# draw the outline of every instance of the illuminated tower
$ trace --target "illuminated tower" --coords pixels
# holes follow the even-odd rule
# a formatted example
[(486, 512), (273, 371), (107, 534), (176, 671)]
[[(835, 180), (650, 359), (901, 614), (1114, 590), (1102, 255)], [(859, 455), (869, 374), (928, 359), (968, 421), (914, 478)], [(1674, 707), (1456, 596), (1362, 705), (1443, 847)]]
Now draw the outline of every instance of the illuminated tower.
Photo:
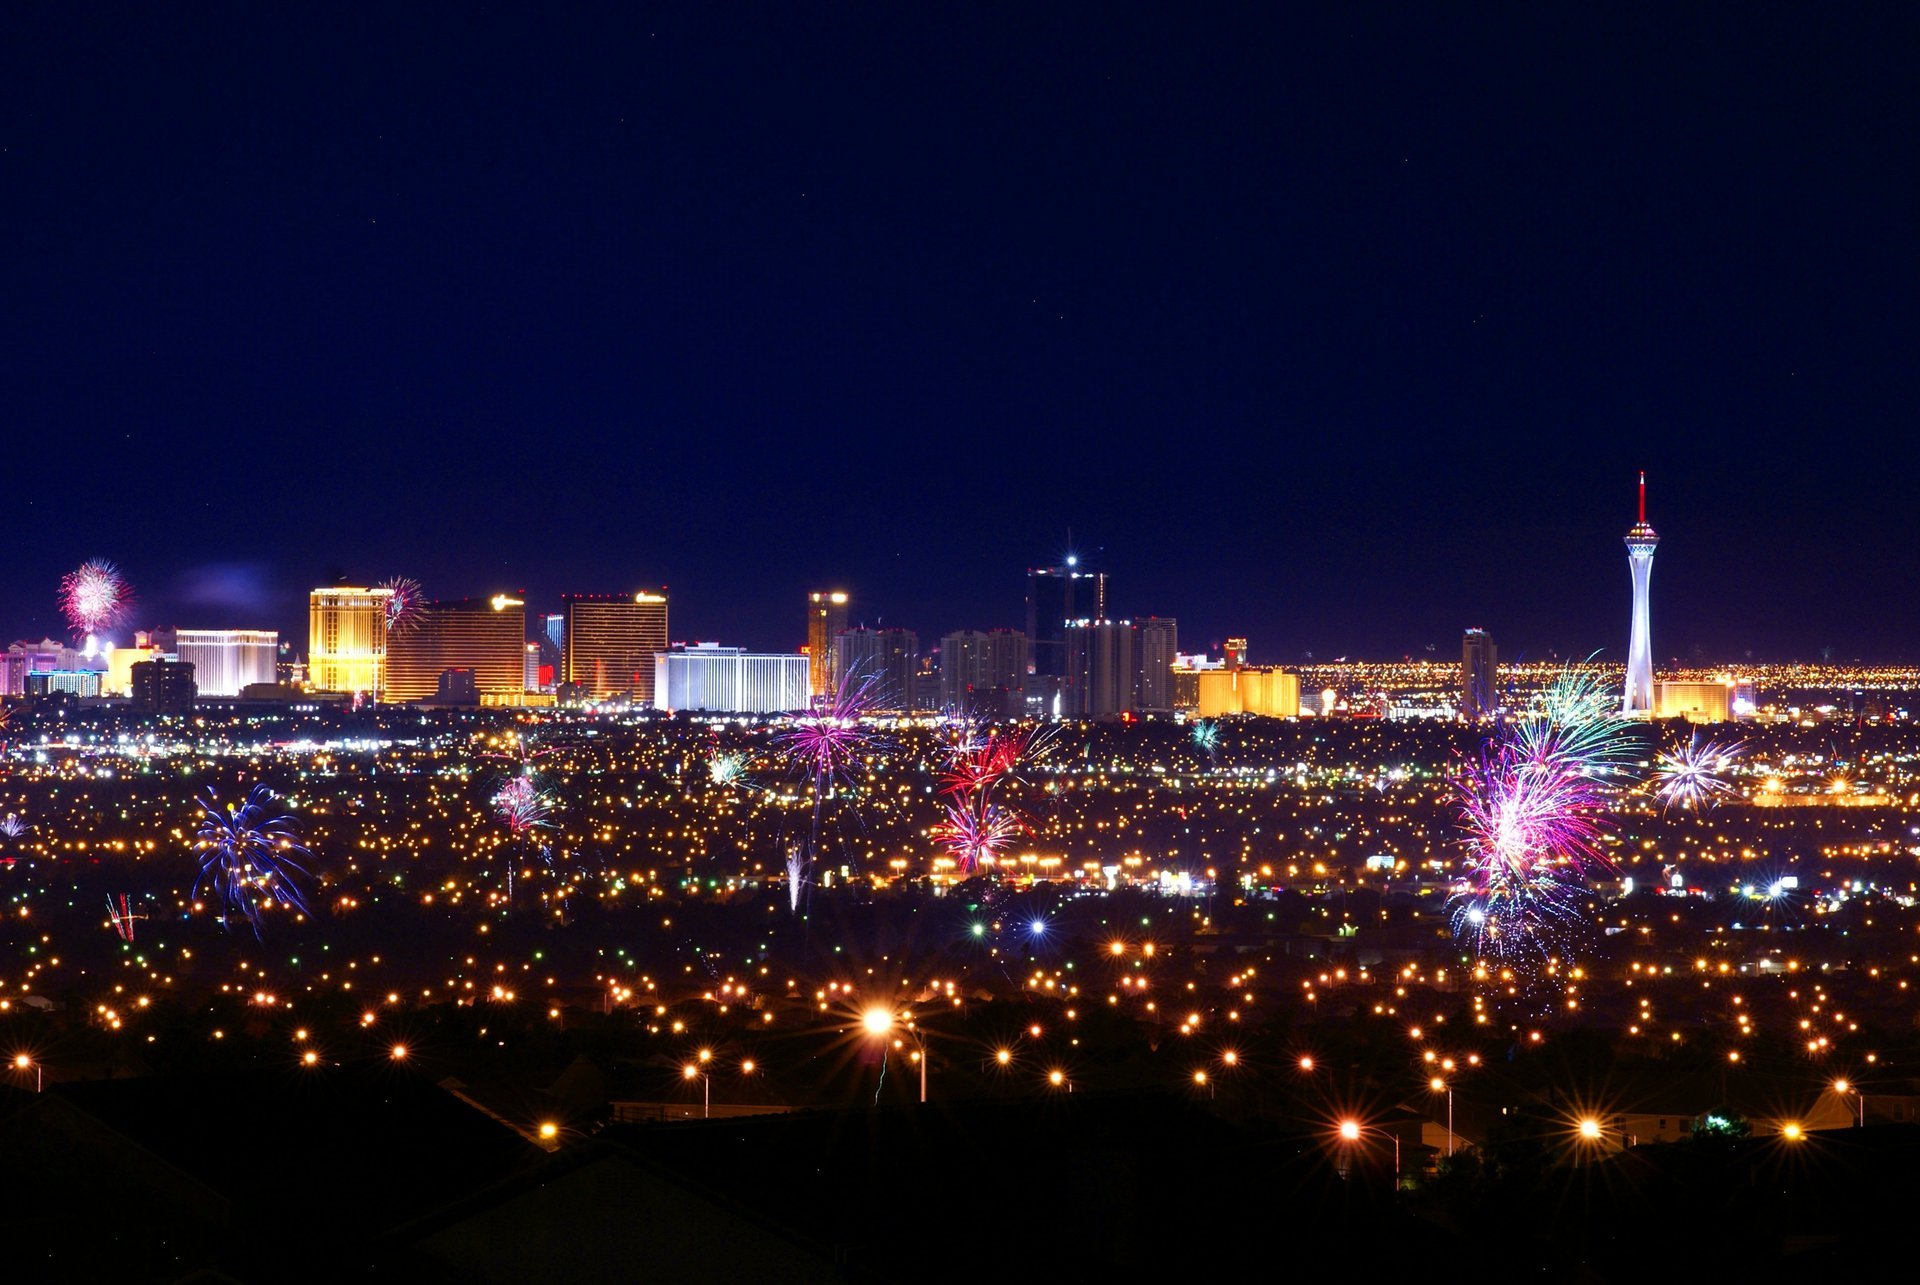
[(1639, 482), (1639, 519), (1626, 536), (1633, 596), (1631, 632), (1628, 654), (1623, 710), (1627, 716), (1652, 717), (1654, 709), (1650, 636), (1649, 585), (1652, 562), (1659, 537), (1645, 519), (1645, 476), (1642, 470)]
[(394, 591), (388, 588), (338, 586), (314, 589), (310, 594), (309, 682), (317, 690), (378, 695), (384, 686), (387, 643), (386, 606)]
[(566, 681), (582, 687), (593, 700), (626, 699), (637, 705), (651, 705), (654, 699), (655, 653), (667, 650), (668, 600), (664, 593), (639, 592), (632, 595), (563, 595)]
[(816, 591), (808, 594), (808, 625), (807, 642), (810, 694), (815, 697), (825, 694), (831, 689), (835, 672), (832, 651), (835, 641), (848, 628), (848, 594), (841, 591)]

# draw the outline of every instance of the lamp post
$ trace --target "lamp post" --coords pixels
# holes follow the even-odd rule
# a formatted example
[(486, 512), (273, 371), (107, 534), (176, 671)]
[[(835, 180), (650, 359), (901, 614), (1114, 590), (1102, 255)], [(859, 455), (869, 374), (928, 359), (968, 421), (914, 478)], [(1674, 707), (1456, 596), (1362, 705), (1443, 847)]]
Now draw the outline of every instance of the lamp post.
[[(895, 1014), (887, 1008), (876, 1006), (866, 1010), (862, 1016), (862, 1023), (868, 1033), (877, 1038), (883, 1039), (893, 1032), (897, 1020)], [(919, 1073), (919, 1100), (923, 1105), (927, 1100), (927, 1070), (928, 1054), (925, 1034), (909, 1018), (905, 1023), (905, 1029), (914, 1037)]]
[(1858, 1122), (1858, 1127), (1864, 1127), (1864, 1092), (1844, 1078), (1835, 1081), (1832, 1086), (1833, 1090), (1843, 1097), (1851, 1093), (1857, 1098)]
[[(1365, 1133), (1384, 1134), (1392, 1139), (1394, 1148), (1394, 1172), (1396, 1188), (1401, 1171), (1401, 1158), (1400, 1141), (1398, 1134), (1376, 1127), (1362, 1125), (1356, 1120), (1349, 1118), (1339, 1123), (1338, 1134), (1342, 1142), (1347, 1144), (1356, 1143)], [(1342, 1177), (1346, 1176), (1343, 1170)]]
[(1453, 1156), (1455, 1148), (1455, 1138), (1453, 1120), (1453, 1094), (1450, 1084), (1441, 1078), (1437, 1077), (1430, 1080), (1430, 1089), (1435, 1092), (1445, 1092), (1447, 1104), (1448, 1156)]
[(703, 1082), (703, 1119), (710, 1118), (710, 1077), (701, 1066), (689, 1062), (683, 1069), (683, 1077), (689, 1081), (698, 1078)]
[(34, 1071), (36, 1083), (36, 1093), (43, 1091), (43, 1068), (37, 1061), (24, 1052), (14, 1056), (13, 1065), (15, 1069), (23, 1072), (30, 1068)]

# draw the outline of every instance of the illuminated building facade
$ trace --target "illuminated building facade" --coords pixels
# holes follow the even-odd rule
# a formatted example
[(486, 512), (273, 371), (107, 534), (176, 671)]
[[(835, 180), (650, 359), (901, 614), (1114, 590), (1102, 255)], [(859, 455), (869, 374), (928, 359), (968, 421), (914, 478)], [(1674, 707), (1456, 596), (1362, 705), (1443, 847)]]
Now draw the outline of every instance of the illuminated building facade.
[(1482, 629), (1467, 629), (1463, 635), (1459, 709), (1462, 716), (1470, 720), (1477, 720), (1493, 717), (1498, 710), (1499, 694), (1497, 647), (1490, 633)]
[(637, 704), (652, 704), (655, 696), (654, 653), (668, 648), (668, 599), (664, 593), (642, 592), (629, 595), (572, 595), (564, 596), (566, 681), (577, 686), (592, 700), (625, 699)]
[(1721, 681), (1663, 681), (1659, 683), (1656, 716), (1663, 719), (1682, 718), (1695, 723), (1714, 723), (1732, 721), (1735, 715), (1736, 686), (1731, 680)]
[[(469, 670), (475, 697), (516, 695), (524, 692), (527, 644), (524, 601), (504, 594), (489, 597), (423, 603), (414, 629), (389, 636), (383, 702), (395, 703), (446, 699), (440, 677), (448, 671)], [(466, 703), (464, 685), (458, 689), (458, 703)]]
[(309, 681), (314, 688), (324, 691), (380, 693), (384, 684), (387, 647), (386, 608), (393, 591), (385, 588), (359, 587), (328, 587), (310, 591)]
[(132, 692), (132, 670), (135, 665), (144, 661), (157, 659), (164, 654), (160, 648), (134, 646), (130, 647), (112, 647), (104, 653), (106, 664), (101, 680), (100, 695), (128, 697)]
[(1171, 669), (1178, 654), (1178, 637), (1177, 622), (1171, 618), (1148, 617), (1137, 622), (1136, 647), (1139, 663), (1135, 706), (1140, 710), (1171, 711), (1177, 704)]
[(844, 631), (835, 639), (833, 680), (836, 686), (852, 675), (855, 683), (873, 678), (872, 694), (877, 710), (911, 713), (915, 708), (919, 651), (918, 634), (911, 630), (896, 628), (877, 630), (861, 628)]
[(175, 652), (180, 662), (194, 665), (194, 674), (200, 697), (238, 698), (244, 688), (253, 684), (275, 682), (278, 645), (278, 632), (258, 630), (211, 630), (181, 629), (176, 632)]
[(835, 674), (833, 651), (835, 640), (847, 629), (849, 595), (843, 591), (815, 591), (808, 594), (807, 654), (810, 692), (816, 697), (830, 690)]
[(807, 709), (810, 698), (810, 657), (793, 654), (751, 654), (742, 649), (707, 643), (672, 646), (654, 655), (655, 706), (664, 710), (727, 713), (770, 714)]
[(977, 701), (972, 697), (1003, 693), (1009, 696), (1023, 691), (1027, 660), (1027, 636), (1019, 631), (1000, 629), (989, 631), (957, 631), (943, 636), (940, 643), (939, 692), (940, 708), (961, 712), (983, 704), (1016, 708), (1019, 702)]
[(85, 669), (81, 670), (35, 670), (24, 674), (23, 691), (27, 696), (44, 696), (64, 693), (80, 697), (100, 696), (102, 671)]
[(1292, 718), (1300, 714), (1300, 675), (1296, 672), (1267, 667), (1241, 666), (1198, 670), (1195, 675), (1197, 690), (1197, 714), (1204, 718), (1237, 715)]
[(1649, 586), (1652, 562), (1659, 538), (1646, 520), (1645, 497), (1645, 475), (1642, 471), (1639, 482), (1639, 519), (1626, 536), (1632, 586), (1632, 620), (1627, 662), (1623, 710), (1628, 716), (1651, 717), (1655, 709), (1651, 659)]
[(1070, 716), (1105, 717), (1126, 713), (1134, 709), (1136, 674), (1135, 654), (1136, 630), (1131, 621), (1096, 620), (1071, 621), (1064, 630), (1067, 661), (1062, 712)]

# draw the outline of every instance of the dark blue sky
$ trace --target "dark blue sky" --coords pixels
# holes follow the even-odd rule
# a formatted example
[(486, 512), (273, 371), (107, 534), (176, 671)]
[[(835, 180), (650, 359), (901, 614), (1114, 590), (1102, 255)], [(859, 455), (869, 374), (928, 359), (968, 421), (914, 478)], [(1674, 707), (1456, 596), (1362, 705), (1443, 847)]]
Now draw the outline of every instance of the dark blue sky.
[(1112, 574), (1118, 611), (1177, 615), (1186, 646), (1245, 632), (1258, 659), (1456, 650), (1462, 625), (1491, 627), (1506, 654), (1625, 649), (1633, 470), (1651, 471), (1656, 655), (1920, 657), (1920, 455), (1911, 442), (1917, 393), (1916, 20), (1912, 6), (1516, 6), (1463, 18), (1434, 6), (522, 6), (48, 6), (0, 15), (0, 395), (10, 443), (0, 624), (12, 636), (49, 631), (57, 576), (90, 555), (116, 559), (142, 591), (142, 622), (279, 626), (305, 645), (303, 591), (333, 575), (413, 574), (444, 597), (523, 587), (543, 606), (565, 591), (671, 586), (675, 634), (785, 648), (801, 641), (803, 590), (846, 584), (866, 617), (921, 630), (1020, 623), (1023, 568), (1075, 544)]

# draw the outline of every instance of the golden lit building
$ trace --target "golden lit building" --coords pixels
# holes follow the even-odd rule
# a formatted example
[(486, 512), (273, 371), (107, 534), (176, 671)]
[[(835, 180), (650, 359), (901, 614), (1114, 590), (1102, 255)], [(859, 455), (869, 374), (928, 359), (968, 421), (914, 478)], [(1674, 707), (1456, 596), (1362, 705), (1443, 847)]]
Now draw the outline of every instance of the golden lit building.
[(132, 695), (132, 669), (135, 664), (160, 658), (164, 653), (156, 647), (114, 647), (106, 653), (106, 668), (101, 678), (100, 695), (125, 697)]
[(664, 593), (641, 592), (631, 595), (569, 595), (564, 597), (566, 681), (583, 689), (594, 700), (623, 696), (636, 704), (651, 705), (654, 699), (655, 672), (654, 653), (666, 650), (668, 639), (668, 600)]
[(310, 686), (321, 691), (380, 693), (384, 684), (387, 643), (387, 605), (394, 591), (384, 588), (338, 586), (310, 591), (310, 634), (308, 672)]
[(1715, 723), (1731, 721), (1733, 717), (1732, 703), (1735, 686), (1731, 679), (1704, 681), (1663, 681), (1659, 683), (1656, 717), (1663, 719), (1682, 718), (1695, 723)]
[(807, 647), (810, 696), (820, 696), (831, 689), (834, 674), (832, 650), (835, 641), (848, 627), (848, 594), (843, 591), (816, 591), (808, 594), (808, 622)]
[(471, 669), (480, 699), (520, 695), (525, 689), (526, 620), (523, 600), (499, 593), (492, 597), (425, 603), (415, 628), (389, 635), (382, 701), (395, 703), (430, 700), (438, 693), (441, 674), (450, 669)]
[(1197, 671), (1193, 676), (1197, 684), (1197, 713), (1201, 719), (1240, 714), (1270, 717), (1297, 717), (1300, 712), (1300, 676), (1296, 672), (1266, 667), (1241, 666)]

